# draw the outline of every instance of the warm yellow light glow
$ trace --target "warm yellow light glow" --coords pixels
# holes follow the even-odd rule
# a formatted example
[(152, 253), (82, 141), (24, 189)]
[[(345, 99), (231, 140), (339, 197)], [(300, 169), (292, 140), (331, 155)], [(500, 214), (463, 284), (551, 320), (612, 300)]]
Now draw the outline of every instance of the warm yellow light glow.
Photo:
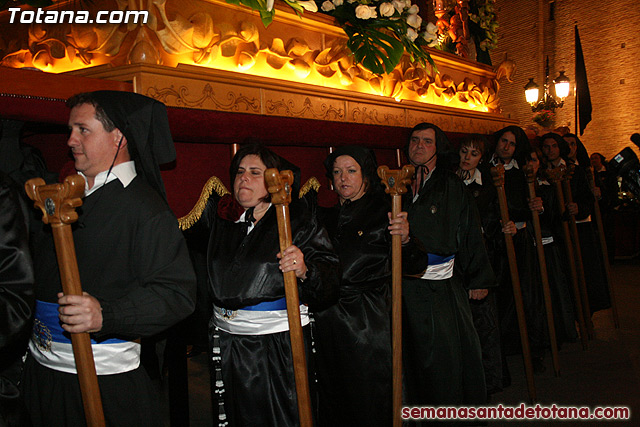
[(538, 101), (539, 94), (539, 90), (536, 86), (536, 88), (531, 88), (526, 90), (525, 93), (526, 101), (531, 104), (532, 104)]
[(570, 81), (568, 77), (564, 75), (564, 71), (561, 71), (559, 76), (554, 80), (556, 94), (562, 101), (568, 96), (570, 89)]
[[(286, 66), (276, 69), (267, 62), (267, 55), (260, 51), (253, 55), (230, 56), (226, 57), (220, 54), (214, 55), (205, 63), (196, 63), (190, 54), (172, 55), (170, 59), (164, 61), (164, 66), (175, 67), (180, 63), (281, 80), (298, 82), (323, 87), (339, 89), (380, 96), (390, 97), (399, 102), (403, 100), (410, 100), (428, 104), (441, 105), (460, 109), (484, 112), (490, 111), (487, 106), (471, 102), (464, 96), (449, 96), (446, 92), (439, 96), (433, 89), (418, 94), (415, 90), (411, 90), (400, 83), (396, 87), (381, 85), (375, 88), (369, 82), (361, 78), (354, 78), (339, 71), (333, 63), (331, 67), (333, 74), (322, 69), (323, 75), (316, 66), (305, 67), (287, 61)], [(90, 64), (85, 64), (77, 58), (71, 61), (68, 57), (53, 60), (45, 67), (37, 67), (47, 72), (58, 73), (82, 69), (103, 64), (109, 62), (108, 58), (96, 54)], [(32, 66), (28, 60), (25, 66)], [(385, 90), (391, 91), (386, 95)]]

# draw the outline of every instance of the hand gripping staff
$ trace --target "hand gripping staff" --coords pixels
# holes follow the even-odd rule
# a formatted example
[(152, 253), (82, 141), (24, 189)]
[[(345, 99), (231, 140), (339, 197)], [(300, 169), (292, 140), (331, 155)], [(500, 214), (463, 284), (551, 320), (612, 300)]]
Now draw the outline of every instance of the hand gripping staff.
[[(533, 373), (533, 368), (530, 350), (522, 293), (519, 277), (513, 240), (511, 234), (503, 233), (505, 240), (513, 290), (513, 293), (519, 327), (525, 370), (529, 395), (531, 402), (536, 402), (536, 392)], [(500, 163), (498, 166), (490, 168), (493, 179), (493, 183), (497, 191), (502, 223), (506, 224), (509, 220), (507, 201), (504, 188), (504, 167)]]
[[(619, 320), (613, 282), (611, 279), (609, 258), (607, 245), (606, 243), (601, 213), (598, 200), (594, 199), (594, 212), (602, 256), (605, 269), (606, 277), (610, 295), (612, 314), (615, 328), (619, 329)], [(593, 192), (595, 185), (594, 172), (592, 167), (590, 166), (586, 168), (586, 172), (590, 187)]]
[[(43, 213), (43, 223), (51, 225), (64, 295), (82, 295), (82, 291), (72, 233), (70, 224), (76, 221), (78, 216), (74, 209), (82, 205), (81, 198), (84, 192), (85, 180), (79, 175), (73, 175), (66, 178), (63, 184), (54, 184), (48, 185), (40, 178), (31, 179), (25, 183), (26, 194), (34, 201), (34, 206), (40, 208)], [(71, 333), (72, 346), (77, 369), (86, 421), (89, 427), (100, 427), (105, 426), (103, 410), (91, 345), (89, 333)]]
[(556, 168), (546, 170), (547, 178), (555, 185), (555, 192), (558, 203), (559, 213), (562, 219), (563, 239), (565, 242), (565, 248), (568, 259), (569, 269), (574, 297), (574, 301), (576, 309), (575, 315), (577, 319), (583, 350), (588, 350), (588, 335), (584, 317), (583, 306), (580, 289), (578, 283), (578, 275), (575, 261), (574, 250), (571, 242), (571, 238), (568, 223), (564, 221), (566, 208), (564, 195), (562, 189), (562, 181), (564, 177), (565, 170), (564, 165)]
[[(537, 211), (531, 211), (535, 238), (535, 242), (537, 253), (544, 298), (548, 328), (551, 347), (554, 370), (556, 376), (560, 376), (560, 368), (557, 343), (556, 338), (556, 334), (548, 275), (545, 254), (542, 239), (542, 235), (540, 221)], [(536, 176), (531, 165), (525, 165), (523, 168), (528, 185), (528, 190), (529, 198), (533, 200), (536, 196), (535, 189), (535, 182)]]
[[(580, 241), (575, 216), (569, 213), (569, 225), (574, 248), (575, 260), (578, 276), (578, 281), (580, 288), (583, 312), (589, 340), (594, 338), (594, 328), (591, 319), (590, 307), (587, 289)], [(572, 193), (570, 183), (575, 170), (575, 164), (569, 164), (566, 168), (562, 183), (563, 190), (566, 203), (573, 203)]]
[[(402, 252), (401, 235), (392, 235), (392, 344), (393, 354), (392, 359), (393, 381), (392, 389), (393, 395), (393, 427), (399, 427), (403, 424), (400, 416), (402, 408), (402, 296)], [(396, 218), (401, 211), (401, 195), (407, 192), (407, 188), (411, 183), (411, 179), (414, 173), (414, 166), (406, 165), (400, 170), (391, 170), (386, 166), (381, 166), (376, 170), (386, 188), (386, 192), (392, 196), (392, 218)]]
[[(289, 327), (297, 397), (299, 415), (301, 427), (312, 427), (313, 423), (311, 414), (310, 393), (309, 389), (307, 367), (301, 323), (300, 319), (299, 300), (296, 275), (294, 271), (283, 272), (285, 287), (285, 294)], [(274, 168), (265, 170), (265, 183), (268, 191), (271, 195), (271, 201), (276, 208), (280, 249), (281, 253), (292, 244), (292, 235), (289, 211), (293, 181), (293, 174), (289, 169), (281, 172)]]

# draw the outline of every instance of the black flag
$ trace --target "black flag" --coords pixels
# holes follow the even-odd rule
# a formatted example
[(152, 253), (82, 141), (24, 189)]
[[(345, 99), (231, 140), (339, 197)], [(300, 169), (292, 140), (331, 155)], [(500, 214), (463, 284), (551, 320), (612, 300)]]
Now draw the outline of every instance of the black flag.
[(585, 129), (588, 123), (591, 121), (592, 107), (583, 53), (577, 25), (575, 27), (575, 53), (576, 57), (575, 62), (576, 90), (576, 103), (578, 112), (579, 124), (579, 135), (583, 135)]

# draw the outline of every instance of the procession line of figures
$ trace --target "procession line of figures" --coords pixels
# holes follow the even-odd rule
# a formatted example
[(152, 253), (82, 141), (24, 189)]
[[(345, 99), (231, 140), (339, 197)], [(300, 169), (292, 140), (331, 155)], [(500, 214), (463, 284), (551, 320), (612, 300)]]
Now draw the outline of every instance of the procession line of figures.
[[(15, 253), (5, 268), (14, 278), (11, 285), (21, 304), (12, 306), (10, 319), (3, 319), (3, 337), (11, 337), (12, 349), (2, 366), (2, 381), (23, 399), (2, 399), (2, 416), (9, 425), (83, 425), (85, 417), (69, 334), (90, 332), (106, 425), (161, 425), (158, 397), (149, 379), (150, 364), (140, 363), (141, 350), (194, 311), (207, 313), (212, 393), (220, 426), (296, 426), (299, 418), (283, 273), (296, 275), (314, 424), (322, 426), (390, 426), (393, 422), (392, 398), (391, 289), (393, 235), (402, 242), (402, 305), (403, 405), (481, 405), (510, 382), (504, 356), (519, 351), (519, 331), (505, 245), (507, 233), (514, 243), (534, 366), (541, 371), (543, 356), (550, 345), (531, 220), (533, 212), (539, 213), (558, 344), (577, 340), (578, 303), (571, 292), (561, 226), (573, 217), (578, 219), (591, 313), (610, 306), (606, 282), (589, 218), (595, 200), (584, 173), (586, 152), (575, 135), (546, 134), (533, 147), (520, 127), (510, 126), (494, 134), (492, 148), (485, 136), (470, 135), (455, 152), (441, 128), (424, 122), (414, 127), (402, 151), (416, 170), (410, 191), (403, 198), (403, 211), (394, 217), (378, 175), (375, 154), (363, 146), (338, 146), (324, 161), (327, 176), (340, 201), (333, 207), (319, 207), (313, 189), (290, 202), (292, 245), (281, 251), (276, 211), (264, 180), (267, 168), (293, 171), (292, 194), (300, 194), (300, 169), (257, 142), (246, 142), (235, 154), (230, 167), (231, 194), (218, 182), (196, 209), (178, 223), (168, 207), (158, 165), (176, 158), (163, 104), (140, 95), (105, 91), (78, 95), (70, 100), (70, 142), (76, 169), (88, 182), (73, 235), (84, 296), (63, 295), (50, 226), (26, 219), (35, 216), (20, 207), (19, 189), (2, 198), (2, 219), (15, 234), (1, 243)], [(571, 184), (573, 200), (562, 207), (543, 171), (576, 164)], [(502, 164), (509, 221), (501, 219), (496, 188), (488, 174), (490, 167)], [(523, 167), (530, 164), (538, 175), (535, 197), (528, 197)], [(34, 325), (20, 382), (20, 345)], [(24, 182), (26, 176), (14, 173), (14, 180)], [(15, 376), (4, 376), (10, 365)]]

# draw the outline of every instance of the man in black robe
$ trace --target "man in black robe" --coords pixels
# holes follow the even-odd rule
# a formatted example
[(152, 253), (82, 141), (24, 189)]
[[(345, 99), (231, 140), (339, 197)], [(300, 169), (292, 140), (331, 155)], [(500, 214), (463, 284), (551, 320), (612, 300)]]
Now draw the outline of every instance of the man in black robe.
[(87, 332), (91, 334), (93, 351), (107, 425), (153, 426), (161, 424), (158, 396), (146, 372), (140, 365), (140, 346), (138, 338), (157, 334), (189, 315), (194, 310), (195, 278), (185, 243), (177, 222), (167, 203), (158, 165), (176, 159), (164, 105), (147, 97), (131, 93), (102, 91), (73, 96), (67, 103), (71, 109), (69, 125), (71, 131), (68, 143), (75, 160), (75, 168), (86, 180), (83, 206), (78, 209), (79, 219), (72, 227), (83, 295), (63, 295), (50, 226), (37, 224), (34, 258), (36, 286), (36, 305), (35, 324), (23, 378), (25, 398), (34, 425), (84, 425), (84, 415), (69, 334)]
[(423, 243), (428, 253), (429, 265), (423, 276), (403, 279), (403, 360), (407, 405), (465, 405), (486, 403), (485, 381), (479, 340), (473, 324), (468, 299), (468, 293), (463, 284), (467, 283), (469, 289), (487, 289), (495, 280), (483, 241), (477, 209), (473, 203), (473, 197), (462, 182), (449, 168), (447, 152), (451, 150), (446, 136), (436, 125), (423, 122), (414, 127), (404, 152), (416, 169), (412, 194), (407, 194), (404, 207), (408, 214), (411, 230)]
[(31, 318), (33, 310), (33, 270), (28, 245), (28, 237), (26, 217), (17, 186), (7, 175), (0, 171), (0, 289), (0, 426), (16, 427), (25, 425), (27, 416), (23, 406), (17, 384), (19, 383), (22, 361), (31, 327)]

